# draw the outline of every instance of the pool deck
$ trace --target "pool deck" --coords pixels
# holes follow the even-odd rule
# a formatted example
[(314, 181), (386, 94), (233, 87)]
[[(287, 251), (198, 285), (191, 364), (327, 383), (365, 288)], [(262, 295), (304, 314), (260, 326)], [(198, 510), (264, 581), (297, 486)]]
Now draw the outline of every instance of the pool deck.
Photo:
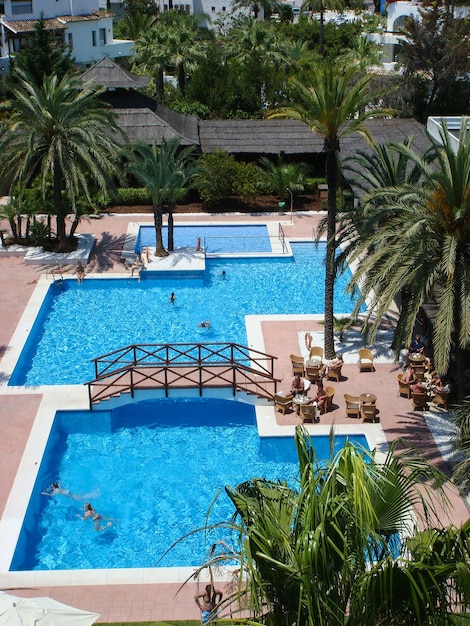
[[(11, 507), (13, 484), (19, 468), (27, 462), (38, 463), (33, 459), (26, 458), (31, 435), (38, 427), (36, 416), (44, 402), (43, 390), (8, 388), (4, 365), (14, 349), (14, 337), (24, 312), (41, 276), (50, 275), (50, 268), (41, 264), (25, 263), (23, 256), (8, 256), (0, 252), (0, 362), (0, 425), (2, 436), (0, 440), (0, 511), (3, 519), (7, 505)], [(199, 613), (193, 599), (202, 584), (190, 583), (177, 594), (181, 585), (161, 571), (157, 577), (143, 574), (140, 582), (129, 582), (126, 572), (118, 572), (103, 584), (94, 584), (85, 571), (73, 579), (62, 580), (57, 576), (57, 583), (42, 585), (19, 573), (13, 578), (0, 570), (0, 588), (20, 596), (48, 596), (65, 603), (100, 613), (100, 622), (188, 619), (198, 619)], [(342, 382), (328, 382), (336, 389), (333, 410), (322, 417), (319, 425), (308, 426), (311, 432), (327, 432), (333, 423), (338, 428), (351, 425), (354, 421), (345, 417), (343, 394), (371, 392), (377, 395), (381, 423), (360, 425), (360, 431), (365, 432), (371, 441), (392, 441), (399, 437), (405, 438), (447, 473), (448, 468), (430, 431), (423, 413), (412, 411), (411, 400), (397, 396), (397, 374), (401, 369), (394, 363), (377, 363), (374, 372), (360, 373), (356, 364), (345, 363)], [(130, 222), (152, 223), (152, 215), (141, 215), (109, 215), (100, 219), (81, 222), (78, 232), (94, 234), (97, 240), (85, 272), (95, 275), (128, 275), (121, 258)], [(323, 330), (317, 316), (277, 317), (257, 322), (261, 334), (260, 341), (268, 353), (276, 356), (275, 375), (282, 380), (281, 389), (289, 390), (291, 375), (289, 354), (300, 352), (299, 332)], [(323, 214), (313, 213), (294, 214), (292, 223), (289, 216), (241, 215), (175, 215), (175, 222), (233, 222), (270, 222), (274, 228), (281, 221), (286, 237), (310, 239)], [(468, 518), (469, 512), (466, 502), (449, 489), (450, 510), (440, 514), (440, 522), (458, 525)], [(272, 421), (283, 431), (290, 434), (299, 420), (294, 412), (283, 416), (266, 407), (262, 410), (270, 412)], [(74, 275), (75, 265), (63, 267), (63, 276)], [(0, 226), (9, 232), (8, 223), (0, 221)], [(57, 391), (50, 396), (59, 403)], [(445, 420), (445, 412), (435, 416)], [(357, 422), (351, 428), (359, 427)]]

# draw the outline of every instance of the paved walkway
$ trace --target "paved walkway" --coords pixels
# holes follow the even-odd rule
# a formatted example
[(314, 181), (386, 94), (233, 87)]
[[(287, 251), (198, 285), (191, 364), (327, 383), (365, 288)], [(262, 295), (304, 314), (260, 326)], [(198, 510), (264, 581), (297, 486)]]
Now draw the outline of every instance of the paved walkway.
[[(121, 584), (105, 584), (101, 585), (73, 584), (42, 587), (21, 584), (9, 589), (7, 579), (0, 571), (0, 587), (17, 595), (32, 596), (45, 595), (81, 608), (100, 613), (102, 622), (185, 619), (197, 619), (199, 614), (193, 598), (198, 589), (196, 584), (187, 585), (176, 595), (181, 585), (172, 583), (148, 584), (144, 576), (140, 584), (126, 584), (124, 572)], [(436, 446), (422, 413), (411, 411), (411, 401), (397, 396), (396, 374), (399, 370), (395, 364), (377, 364), (375, 372), (359, 374), (357, 365), (347, 363), (343, 368), (344, 379), (337, 383), (328, 383), (336, 388), (333, 410), (321, 418), (320, 428), (328, 428), (330, 424), (350, 424), (344, 413), (343, 393), (373, 392), (377, 395), (380, 414), (380, 424), (367, 427), (384, 433), (387, 440), (391, 441), (398, 437), (405, 437), (446, 472), (447, 467)], [(0, 361), (0, 467), (1, 471), (0, 492), (0, 511), (2, 515), (28, 440), (42, 396), (33, 389), (27, 393), (14, 391), (5, 387), (5, 375)], [(0, 256), (0, 358), (9, 353), (13, 335), (40, 276), (46, 272), (45, 267), (25, 265), (23, 258)], [(125, 270), (120, 258), (129, 222), (137, 220), (152, 223), (152, 216), (126, 216), (118, 215), (81, 223), (79, 232), (95, 234), (97, 241), (86, 273), (109, 274), (122, 274)], [(281, 388), (288, 390), (291, 376), (289, 355), (300, 351), (299, 334), (309, 330), (323, 330), (315, 317), (302, 316), (301, 320), (281, 319), (261, 322), (261, 326), (266, 352), (277, 356), (275, 375), (283, 380)], [(317, 214), (294, 215), (293, 225), (287, 216), (284, 228), (286, 236), (311, 238), (321, 216)], [(190, 216), (176, 216), (176, 222), (208, 221), (213, 222), (279, 221), (279, 216)], [(464, 501), (450, 491), (451, 509), (441, 515), (442, 523), (452, 522), (457, 525), (468, 518), (468, 511)], [(299, 420), (294, 412), (285, 416), (276, 413), (277, 423), (290, 431)], [(74, 266), (65, 270), (65, 274), (72, 274)], [(0, 227), (8, 230), (8, 224), (0, 222)]]

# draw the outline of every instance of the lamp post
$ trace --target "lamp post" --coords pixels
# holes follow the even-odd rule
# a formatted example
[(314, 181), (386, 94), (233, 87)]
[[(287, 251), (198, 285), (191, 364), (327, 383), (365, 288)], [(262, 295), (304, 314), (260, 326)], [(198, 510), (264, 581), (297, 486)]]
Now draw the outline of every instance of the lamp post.
[(290, 220), (292, 225), (293, 223), (293, 192), (288, 188), (286, 188), (286, 191), (288, 191), (290, 195), (290, 201), (291, 199), (290, 208)]

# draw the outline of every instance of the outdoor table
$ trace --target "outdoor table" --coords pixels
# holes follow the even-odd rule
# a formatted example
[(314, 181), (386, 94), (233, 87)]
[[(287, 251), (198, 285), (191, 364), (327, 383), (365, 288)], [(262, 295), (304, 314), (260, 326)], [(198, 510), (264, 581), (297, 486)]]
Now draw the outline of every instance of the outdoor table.
[(362, 404), (375, 404), (377, 400), (377, 396), (369, 393), (359, 394), (359, 399)]
[(417, 365), (424, 364), (425, 360), (425, 358), (424, 354), (418, 353), (413, 353), (408, 355), (408, 359), (411, 365)]
[(320, 367), (322, 364), (322, 362), (317, 359), (308, 359), (306, 362), (306, 366), (311, 367)]
[(296, 407), (297, 414), (300, 415), (300, 406), (303, 405), (307, 405), (312, 403), (312, 401), (308, 396), (299, 394), (299, 395), (294, 396), (294, 397), (293, 401)]

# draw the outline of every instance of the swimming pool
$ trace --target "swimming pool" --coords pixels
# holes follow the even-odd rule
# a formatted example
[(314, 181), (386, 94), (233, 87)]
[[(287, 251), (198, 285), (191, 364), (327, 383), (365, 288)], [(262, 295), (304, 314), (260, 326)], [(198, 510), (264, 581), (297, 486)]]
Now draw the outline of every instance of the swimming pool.
[[(209, 536), (205, 544), (200, 534), (194, 535), (179, 544), (161, 559), (166, 550), (186, 533), (204, 525), (207, 511), (215, 495), (228, 484), (235, 485), (254, 476), (295, 481), (298, 465), (293, 437), (258, 437), (253, 406), (233, 401), (202, 398), (181, 398), (137, 402), (107, 411), (61, 411), (57, 412), (39, 470), (10, 569), (11, 571), (38, 570), (200, 566), (217, 535)], [(119, 519), (103, 532), (95, 532), (91, 521), (82, 521), (76, 514), (82, 513), (85, 495), (101, 515)], [(224, 493), (217, 501), (211, 513), (211, 522), (229, 519), (234, 509)], [(55, 480), (80, 497), (76, 500), (65, 496), (46, 497), (40, 493)], [(329, 458), (329, 435), (313, 438), (318, 458)], [(354, 435), (351, 439), (367, 449), (367, 441), (363, 435)], [(344, 446), (346, 436), (336, 436), (336, 448)]]
[[(324, 244), (292, 243), (294, 257), (282, 258), (207, 259), (205, 275), (199, 278), (174, 277), (169, 275), (138, 281), (134, 279), (88, 279), (80, 286), (72, 279), (51, 285), (8, 385), (47, 385), (80, 384), (94, 377), (91, 359), (127, 345), (139, 343), (233, 342), (247, 345), (245, 315), (297, 314), (315, 314), (323, 312), (324, 288)], [(355, 304), (345, 290), (351, 274), (349, 269), (336, 280), (334, 312), (349, 314)], [(207, 318), (211, 323), (210, 328), (202, 328), (197, 325)], [(175, 292), (177, 301), (170, 303), (170, 293)]]
[[(174, 241), (175, 249), (181, 247), (196, 247), (198, 240), (207, 253), (249, 253), (272, 252), (271, 243), (266, 225), (214, 225), (201, 224), (197, 225), (175, 225), (174, 230)], [(140, 225), (135, 248), (136, 253), (143, 251), (147, 247), (155, 248), (155, 226)], [(163, 242), (167, 243), (168, 233), (168, 227), (163, 225), (162, 230)]]

